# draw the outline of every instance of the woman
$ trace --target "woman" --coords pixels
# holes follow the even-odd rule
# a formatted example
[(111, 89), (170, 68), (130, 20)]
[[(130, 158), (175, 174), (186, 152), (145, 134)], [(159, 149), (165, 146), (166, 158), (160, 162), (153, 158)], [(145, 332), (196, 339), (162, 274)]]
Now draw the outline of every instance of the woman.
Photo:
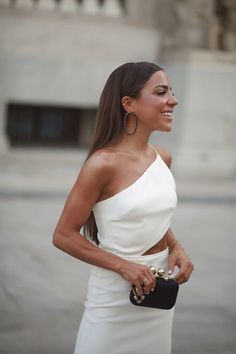
[[(170, 220), (176, 205), (176, 196), (174, 179), (169, 169), (171, 162), (171, 154), (159, 146), (152, 146), (148, 143), (150, 135), (153, 131), (170, 131), (172, 127), (173, 111), (177, 104), (164, 70), (155, 64), (144, 62), (125, 64), (117, 68), (110, 76), (103, 90), (98, 108), (96, 129), (92, 147), (68, 198), (54, 234), (54, 245), (74, 257), (93, 265), (89, 280), (87, 300), (77, 339), (75, 354), (166, 354), (171, 352), (171, 333), (174, 310), (153, 309), (135, 306), (129, 302), (130, 283), (136, 287), (137, 295), (147, 294), (155, 288), (155, 278), (150, 269), (151, 265), (168, 269), (170, 274), (174, 271), (175, 265), (179, 268), (175, 278), (179, 284), (187, 282), (194, 267), (180, 244), (176, 240), (170, 228)], [(86, 238), (80, 233), (84, 226)]]

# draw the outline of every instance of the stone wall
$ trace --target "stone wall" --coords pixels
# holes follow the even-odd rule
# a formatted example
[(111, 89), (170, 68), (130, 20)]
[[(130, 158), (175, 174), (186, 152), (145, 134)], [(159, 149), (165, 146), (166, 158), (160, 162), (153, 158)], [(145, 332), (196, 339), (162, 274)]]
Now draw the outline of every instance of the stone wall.
[(236, 26), (236, 1), (224, 0), (145, 0), (127, 0), (123, 1), (107, 0), (84, 0), (80, 1), (64, 0), (59, 2), (52, 0), (0, 0), (0, 146), (6, 146), (5, 122), (6, 114), (6, 107), (9, 102), (45, 104), (80, 107), (95, 108), (107, 77), (113, 69), (124, 62), (144, 60), (157, 62), (165, 67), (180, 104), (176, 111), (173, 131), (169, 134), (153, 133), (152, 140), (170, 148), (174, 156), (174, 169), (178, 175), (234, 177), (236, 172), (236, 139), (234, 139), (236, 102), (234, 96), (236, 81), (236, 44), (235, 40)]
[(234, 54), (217, 51), (211, 51), (196, 50), (184, 52), (173, 52), (169, 58), (166, 58), (166, 67), (175, 81), (180, 103), (178, 110), (178, 119), (175, 123), (179, 131), (178, 140), (176, 146), (174, 166), (176, 175), (182, 178), (187, 178), (190, 176), (194, 176), (199, 179), (207, 176), (213, 178), (235, 178), (236, 174), (236, 140), (235, 136), (236, 126), (236, 117), (235, 113), (236, 107), (235, 93), (236, 85), (236, 58)]
[(82, 1), (81, 11), (66, 13), (62, 2), (59, 8), (53, 10), (50, 6), (55, 6), (55, 1), (38, 1), (37, 7), (33, 6), (34, 1), (18, 0), (11, 6), (0, 6), (0, 71), (1, 83), (0, 94), (0, 114), (1, 146), (5, 145), (6, 139), (4, 130), (6, 105), (10, 102), (44, 104), (51, 104), (61, 106), (68, 106), (93, 108), (97, 106), (98, 100), (105, 82), (111, 71), (124, 62), (144, 60), (155, 61), (158, 55), (160, 42), (158, 33), (152, 28), (138, 25), (124, 13), (124, 9), (120, 8), (120, 12), (114, 12), (115, 6), (119, 2), (109, 1), (104, 2), (101, 8), (98, 1)]

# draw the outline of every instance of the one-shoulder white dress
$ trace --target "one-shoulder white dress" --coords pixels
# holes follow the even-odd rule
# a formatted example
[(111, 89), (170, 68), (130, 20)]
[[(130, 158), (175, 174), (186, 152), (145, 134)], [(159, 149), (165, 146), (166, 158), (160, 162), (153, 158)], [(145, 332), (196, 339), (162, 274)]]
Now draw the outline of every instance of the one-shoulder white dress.
[[(171, 338), (174, 308), (168, 310), (154, 309), (135, 306), (129, 301), (130, 284), (118, 274), (112, 271), (97, 267), (92, 268), (89, 279), (87, 299), (77, 338), (74, 354), (171, 354)], [(128, 187), (107, 199), (96, 203), (93, 210), (98, 230), (99, 247), (102, 249), (137, 263), (167, 268), (168, 262), (168, 248), (161, 252), (148, 255), (142, 255), (161, 239), (170, 226), (171, 217), (176, 206), (177, 199), (174, 179), (169, 169), (156, 150), (156, 158), (140, 177)]]

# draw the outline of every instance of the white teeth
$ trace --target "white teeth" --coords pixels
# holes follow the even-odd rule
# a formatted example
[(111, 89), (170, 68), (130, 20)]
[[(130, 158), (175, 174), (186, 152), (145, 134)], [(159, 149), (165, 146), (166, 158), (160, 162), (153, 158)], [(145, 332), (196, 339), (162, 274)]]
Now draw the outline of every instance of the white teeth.
[(172, 118), (172, 112), (162, 112), (162, 115), (165, 117)]

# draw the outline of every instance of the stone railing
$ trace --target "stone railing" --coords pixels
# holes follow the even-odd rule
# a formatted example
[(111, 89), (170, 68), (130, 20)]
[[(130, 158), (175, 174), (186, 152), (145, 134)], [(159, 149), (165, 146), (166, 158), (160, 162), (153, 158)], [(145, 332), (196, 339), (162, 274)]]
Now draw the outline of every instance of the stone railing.
[(76, 14), (77, 13), (93, 15), (98, 15), (118, 17), (122, 16), (124, 13), (124, 1), (118, 0), (105, 0), (101, 1), (97, 0), (0, 0), (0, 9), (2, 8), (21, 9), (45, 11), (50, 12), (54, 11), (61, 12), (72, 13)]

